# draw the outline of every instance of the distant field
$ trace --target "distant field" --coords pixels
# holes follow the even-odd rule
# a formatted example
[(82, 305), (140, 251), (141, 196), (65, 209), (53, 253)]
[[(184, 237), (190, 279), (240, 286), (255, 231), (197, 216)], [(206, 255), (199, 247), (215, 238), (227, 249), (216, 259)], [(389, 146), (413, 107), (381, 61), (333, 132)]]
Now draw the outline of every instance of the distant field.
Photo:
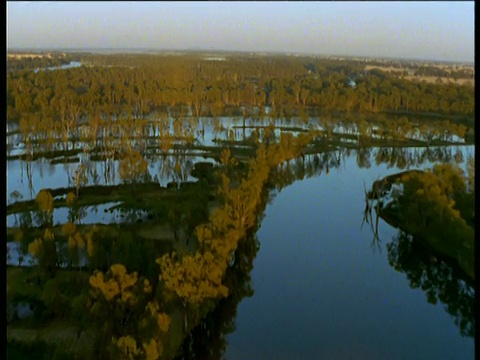
[[(407, 80), (416, 81), (424, 81), (428, 83), (436, 83), (439, 77), (432, 76), (417, 76), (411, 75), (403, 77)], [(442, 83), (455, 83), (461, 85), (466, 84), (470, 84), (474, 85), (474, 79), (456, 79), (444, 77), (440, 77), (442, 81)]]
[(46, 57), (50, 58), (52, 56), (49, 54), (7, 54), (7, 57), (10, 58), (16, 59), (29, 58), (39, 58)]
[[(8, 52), (7, 57), (13, 59), (32, 58), (51, 58), (54, 56), (50, 53), (9, 53)], [(62, 53), (61, 55), (65, 56), (63, 55), (66, 55)]]
[[(410, 68), (398, 68), (390, 66), (366, 65), (365, 67), (365, 71), (376, 69), (386, 72), (396, 74), (407, 80), (416, 81), (424, 81), (428, 83), (436, 83), (438, 78), (444, 83), (455, 83), (461, 85), (465, 84), (470, 83), (474, 86), (474, 78), (469, 79), (465, 78), (459, 79), (455, 79), (447, 77), (427, 76), (420, 76), (414, 75), (414, 69)], [(434, 65), (434, 66), (450, 72), (453, 70), (452, 66), (444, 65)], [(467, 68), (472, 68), (467, 66), (460, 66), (455, 70), (459, 70)], [(408, 72), (408, 75), (404, 76), (403, 75), (404, 70)]]

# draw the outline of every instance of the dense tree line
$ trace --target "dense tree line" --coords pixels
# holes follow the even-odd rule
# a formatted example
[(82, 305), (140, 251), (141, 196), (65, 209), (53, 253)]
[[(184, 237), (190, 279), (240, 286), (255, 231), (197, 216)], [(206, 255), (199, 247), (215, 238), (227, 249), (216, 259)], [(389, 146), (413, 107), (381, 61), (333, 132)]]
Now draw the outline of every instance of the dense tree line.
[[(474, 113), (474, 88), (467, 85), (417, 83), (393, 77), (379, 70), (363, 71), (364, 65), (355, 62), (296, 57), (274, 56), (251, 56), (227, 57), (225, 61), (206, 61), (200, 54), (184, 56), (134, 55), (83, 55), (82, 60), (86, 65), (78, 68), (36, 73), (28, 70), (7, 73), (7, 117), (9, 121), (19, 121), (25, 118), (34, 117), (36, 121), (59, 121), (65, 118), (76, 120), (98, 116), (102, 118), (127, 113), (137, 117), (147, 115), (156, 110), (165, 110), (182, 107), (188, 109), (196, 116), (223, 114), (230, 108), (271, 107), (279, 116), (297, 114), (306, 110), (368, 112), (399, 111), (437, 113), (472, 117)], [(353, 77), (356, 83), (354, 87), (348, 84)]]

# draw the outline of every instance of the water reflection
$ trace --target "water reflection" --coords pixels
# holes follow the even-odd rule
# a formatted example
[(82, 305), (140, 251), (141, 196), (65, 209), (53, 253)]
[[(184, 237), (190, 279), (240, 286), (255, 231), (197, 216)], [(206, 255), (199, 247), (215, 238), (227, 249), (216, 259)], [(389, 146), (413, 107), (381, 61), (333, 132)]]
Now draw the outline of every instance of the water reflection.
[[(413, 148), (389, 147), (365, 148), (356, 149), (344, 148), (304, 155), (301, 163), (287, 161), (279, 171), (282, 175), (275, 179), (276, 186), (281, 190), (283, 181), (289, 182), (288, 178), (294, 175), (300, 180), (304, 177), (319, 176), (323, 172), (327, 175), (332, 169), (339, 168), (342, 159), (355, 153), (357, 165), (361, 168), (370, 168), (374, 163), (376, 167), (386, 164), (388, 169), (393, 168), (406, 169), (422, 167), (438, 162), (454, 162), (463, 166), (466, 158), (472, 155), (474, 147), (470, 146), (450, 146), (448, 147)], [(86, 178), (82, 186), (117, 185), (122, 182), (118, 177), (118, 160), (109, 156), (103, 159), (93, 160), (91, 154), (84, 153), (79, 163), (54, 163), (42, 158), (35, 160), (9, 160), (7, 164), (7, 196), (15, 192), (21, 194), (25, 200), (33, 199), (38, 191), (43, 188), (63, 188), (75, 186), (75, 171), (79, 168), (80, 164), (84, 164), (86, 169)], [(176, 148), (170, 154), (156, 155), (149, 155), (149, 176), (162, 186), (166, 186), (170, 182), (178, 183), (197, 180), (190, 174), (196, 162), (205, 161), (206, 157), (194, 156), (187, 154), (184, 148)], [(212, 159), (207, 160), (216, 163)]]
[[(366, 203), (362, 225), (369, 224), (373, 235), (371, 246), (373, 250), (381, 249), (378, 228), (380, 218), (399, 229), (398, 232), (386, 246), (389, 265), (396, 270), (405, 274), (411, 288), (424, 290), (428, 303), (435, 305), (440, 302), (447, 313), (451, 314), (463, 337), (475, 337), (474, 314), (474, 297), (475, 293), (472, 267), (469, 259), (473, 257), (473, 234), (468, 227), (470, 220), (460, 221), (453, 217), (468, 214), (464, 207), (470, 208), (469, 202), (474, 202), (468, 189), (448, 177), (456, 173), (449, 167), (442, 167), (441, 171), (435, 167), (433, 172), (403, 172), (391, 175), (374, 182), (370, 191), (364, 190)], [(450, 213), (451, 220), (444, 211), (442, 221), (438, 215), (422, 227), (413, 227), (402, 214), (406, 211), (410, 213), (421, 207), (420, 191), (425, 191), (420, 179), (430, 179), (435, 174), (443, 179), (445, 189), (457, 189), (450, 205), (457, 203), (458, 213)], [(412, 198), (407, 195), (407, 185), (411, 178), (418, 179), (419, 183), (414, 183), (417, 196)], [(430, 194), (428, 206), (432, 209), (440, 204), (440, 191), (446, 191), (438, 189), (437, 198)], [(439, 228), (441, 232), (450, 234), (446, 238), (439, 236), (436, 232)], [(416, 218), (416, 222), (425, 221), (415, 213), (410, 215)], [(467, 177), (457, 180), (465, 182)], [(425, 212), (424, 218), (429, 217)], [(449, 232), (453, 228), (458, 230)], [(407, 231), (414, 231), (413, 235)], [(445, 182), (451, 181), (450, 185)]]
[(237, 307), (244, 298), (253, 296), (254, 292), (251, 281), (251, 271), (253, 268), (253, 262), (260, 247), (258, 240), (253, 232), (240, 242), (235, 254), (234, 261), (227, 270), (225, 282), (228, 288), (232, 290), (228, 298), (220, 300), (213, 311), (208, 314), (192, 332), (188, 335), (174, 360), (215, 359), (222, 359), (227, 347), (227, 335), (234, 332), (236, 328)]
[(55, 66), (43, 68), (42, 69), (38, 68), (34, 69), (34, 72), (37, 73), (40, 71), (44, 71), (46, 70), (51, 71), (61, 69), (66, 69), (78, 67), (82, 66), (81, 62), (75, 61), (71, 61), (70, 63), (61, 65), (59, 66)]
[(447, 259), (441, 257), (422, 245), (420, 240), (403, 231), (399, 231), (397, 235), (387, 245), (389, 264), (395, 269), (405, 274), (411, 287), (421, 289), (425, 292), (427, 301), (432, 304), (442, 303), (445, 311), (453, 317), (454, 323), (458, 326), (462, 336), (475, 337), (475, 325), (474, 308), (475, 290), (473, 281), (467, 277), (457, 266)]

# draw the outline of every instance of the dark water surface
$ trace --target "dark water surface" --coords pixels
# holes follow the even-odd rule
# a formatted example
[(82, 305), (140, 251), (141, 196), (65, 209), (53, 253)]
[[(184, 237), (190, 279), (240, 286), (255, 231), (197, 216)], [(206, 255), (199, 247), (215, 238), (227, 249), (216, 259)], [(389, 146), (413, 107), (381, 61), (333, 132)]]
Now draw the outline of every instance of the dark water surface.
[(377, 179), (402, 170), (373, 165), (368, 169), (358, 167), (354, 156), (349, 156), (342, 167), (317, 177), (298, 181), (281, 191), (267, 207), (261, 227), (257, 234), (260, 246), (251, 275), (255, 295), (243, 300), (237, 308), (236, 330), (228, 336), (228, 346), (224, 357), (229, 360), (244, 359), (380, 359), (384, 360), (427, 359), (474, 359), (474, 338), (462, 336), (452, 317), (444, 309), (444, 305), (439, 302), (435, 305), (428, 303), (425, 291), (411, 288), (405, 274), (394, 270), (388, 263), (386, 246), (399, 231), (379, 220), (379, 248), (372, 247), (373, 232), (367, 223), (361, 228), (365, 204), (363, 181), (369, 186)]

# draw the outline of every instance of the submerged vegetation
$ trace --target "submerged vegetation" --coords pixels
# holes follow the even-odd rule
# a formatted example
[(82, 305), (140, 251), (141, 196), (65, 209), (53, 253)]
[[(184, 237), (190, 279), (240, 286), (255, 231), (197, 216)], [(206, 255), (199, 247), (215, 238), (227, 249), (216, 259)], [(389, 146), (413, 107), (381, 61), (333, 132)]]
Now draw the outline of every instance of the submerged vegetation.
[[(372, 157), (375, 163), (406, 170), (430, 162), (459, 163), (465, 161), (461, 152), (454, 153), (443, 145), (473, 144), (474, 88), (468, 85), (415, 83), (377, 71), (365, 72), (362, 64), (352, 61), (272, 56), (230, 56), (226, 62), (213, 63), (194, 53), (186, 56), (59, 54), (40, 64), (50, 66), (80, 60), (83, 66), (53, 71), (31, 71), (41, 60), (7, 59), (7, 162), (18, 164), (29, 185), (18, 185), (25, 191), (11, 191), (7, 211), (7, 251), (18, 252), (17, 263), (7, 266), (8, 340), (12, 351), (34, 352), (41, 348), (45, 358), (154, 359), (188, 358), (193, 348), (216, 359), (226, 346), (225, 334), (231, 331), (237, 305), (244, 296), (251, 296), (250, 272), (259, 246), (255, 236), (268, 200), (288, 184), (339, 167), (341, 158), (354, 153), (359, 168), (370, 168)], [(409, 274), (414, 285), (425, 287), (431, 303), (436, 296), (449, 305), (467, 335), (473, 335), (468, 291), (451, 300), (441, 286), (455, 287), (450, 280), (450, 271), (464, 272), (467, 282), (473, 279), (473, 248), (474, 200), (473, 161), (468, 158), (470, 169), (466, 177), (454, 164), (437, 165), (430, 171), (408, 171), (374, 184), (371, 195), (382, 218), (403, 230), (397, 242), (389, 246), (390, 265)], [(420, 262), (406, 262), (403, 255), (421, 243), (449, 262), (440, 269), (446, 274), (437, 287), (434, 280), (419, 280), (416, 267)], [(60, 168), (66, 174), (63, 188), (54, 182), (35, 191), (34, 172)], [(105, 223), (84, 220), (99, 205), (118, 220)], [(203, 346), (204, 335), (218, 343), (213, 348)], [(215, 325), (212, 319), (221, 314), (224, 322)], [(390, 203), (381, 198), (391, 191)], [(24, 335), (31, 330), (35, 335), (31, 340)], [(356, 86), (348, 85), (354, 77)]]

